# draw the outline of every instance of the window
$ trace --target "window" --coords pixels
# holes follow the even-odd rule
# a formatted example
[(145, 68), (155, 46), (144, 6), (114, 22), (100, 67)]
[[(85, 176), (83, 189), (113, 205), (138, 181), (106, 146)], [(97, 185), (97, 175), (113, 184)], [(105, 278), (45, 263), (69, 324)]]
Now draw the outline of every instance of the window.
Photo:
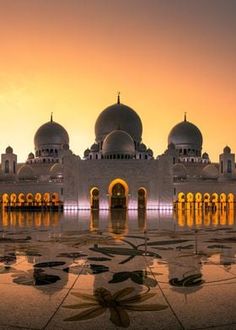
[(228, 160), (227, 163), (227, 173), (232, 173), (232, 164), (231, 160)]
[(5, 163), (5, 173), (7, 173), (8, 175), (9, 171), (9, 160), (6, 160)]
[(222, 160), (220, 164), (221, 172), (222, 174), (223, 172), (223, 162)]

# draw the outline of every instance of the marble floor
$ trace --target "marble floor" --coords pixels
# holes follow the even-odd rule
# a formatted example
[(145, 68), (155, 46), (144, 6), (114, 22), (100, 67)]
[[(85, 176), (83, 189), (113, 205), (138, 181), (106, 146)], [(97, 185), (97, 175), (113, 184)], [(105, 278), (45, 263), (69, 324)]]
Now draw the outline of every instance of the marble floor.
[(121, 328), (138, 329), (164, 329), (168, 330), (189, 329), (220, 329), (225, 330), (236, 329), (236, 230), (234, 210), (226, 211), (205, 212), (192, 210), (180, 210), (175, 214), (168, 211), (139, 212), (135, 211), (129, 212), (119, 211), (107, 212), (29, 213), (1, 213), (0, 233), (0, 329), (117, 329)]

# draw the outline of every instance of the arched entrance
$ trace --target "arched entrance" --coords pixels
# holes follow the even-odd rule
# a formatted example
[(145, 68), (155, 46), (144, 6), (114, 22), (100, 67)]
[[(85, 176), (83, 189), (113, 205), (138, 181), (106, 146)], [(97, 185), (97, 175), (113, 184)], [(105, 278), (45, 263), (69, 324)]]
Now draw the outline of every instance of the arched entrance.
[(138, 209), (145, 209), (146, 207), (146, 190), (143, 188), (139, 188), (138, 191)]
[(125, 181), (124, 181), (121, 179), (116, 179), (110, 184), (109, 188), (110, 208), (113, 209), (123, 209), (127, 208), (128, 186)]
[(99, 209), (99, 189), (95, 187), (91, 189), (90, 192), (90, 197), (91, 209), (95, 210)]

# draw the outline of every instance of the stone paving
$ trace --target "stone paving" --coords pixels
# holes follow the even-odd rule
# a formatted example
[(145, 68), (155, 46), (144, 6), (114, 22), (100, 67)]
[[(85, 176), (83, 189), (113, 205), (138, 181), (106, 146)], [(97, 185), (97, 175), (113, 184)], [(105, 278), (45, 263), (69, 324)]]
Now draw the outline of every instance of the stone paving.
[(111, 214), (104, 212), (90, 214), (90, 212), (58, 214), (15, 213), (2, 215), (0, 238), (0, 329), (118, 329), (122, 328), (137, 329), (224, 329), (236, 329), (236, 227), (231, 219), (230, 223), (218, 221), (204, 223), (179, 224), (170, 213), (161, 213), (156, 212), (138, 213), (134, 211), (128, 213), (115, 211)]

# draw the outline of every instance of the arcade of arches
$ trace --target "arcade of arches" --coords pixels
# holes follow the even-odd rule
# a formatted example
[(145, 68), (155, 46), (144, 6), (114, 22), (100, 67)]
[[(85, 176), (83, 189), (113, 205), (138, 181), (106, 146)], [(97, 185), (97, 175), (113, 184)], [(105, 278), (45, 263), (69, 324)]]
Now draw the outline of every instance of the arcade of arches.
[(0, 197), (1, 204), (3, 208), (20, 208), (20, 209), (25, 207), (27, 208), (56, 207), (57, 207), (63, 204), (62, 203), (59, 198), (59, 194), (57, 192), (49, 193), (50, 192), (43, 193), (39, 193), (39, 192), (34, 194), (32, 193), (26, 193), (28, 194), (21, 193), (15, 194), (17, 193), (3, 193)]
[(192, 206), (199, 207), (203, 205), (208, 207), (214, 206), (218, 204), (220, 205), (225, 204), (233, 206), (235, 201), (235, 197), (233, 193), (225, 194), (227, 193), (221, 193), (219, 194), (215, 193), (209, 194), (211, 193), (203, 193), (203, 194), (199, 192), (195, 193), (196, 194), (190, 192), (185, 194), (186, 193), (181, 192), (179, 193), (178, 194), (178, 198), (176, 202), (180, 208), (181, 207)]

